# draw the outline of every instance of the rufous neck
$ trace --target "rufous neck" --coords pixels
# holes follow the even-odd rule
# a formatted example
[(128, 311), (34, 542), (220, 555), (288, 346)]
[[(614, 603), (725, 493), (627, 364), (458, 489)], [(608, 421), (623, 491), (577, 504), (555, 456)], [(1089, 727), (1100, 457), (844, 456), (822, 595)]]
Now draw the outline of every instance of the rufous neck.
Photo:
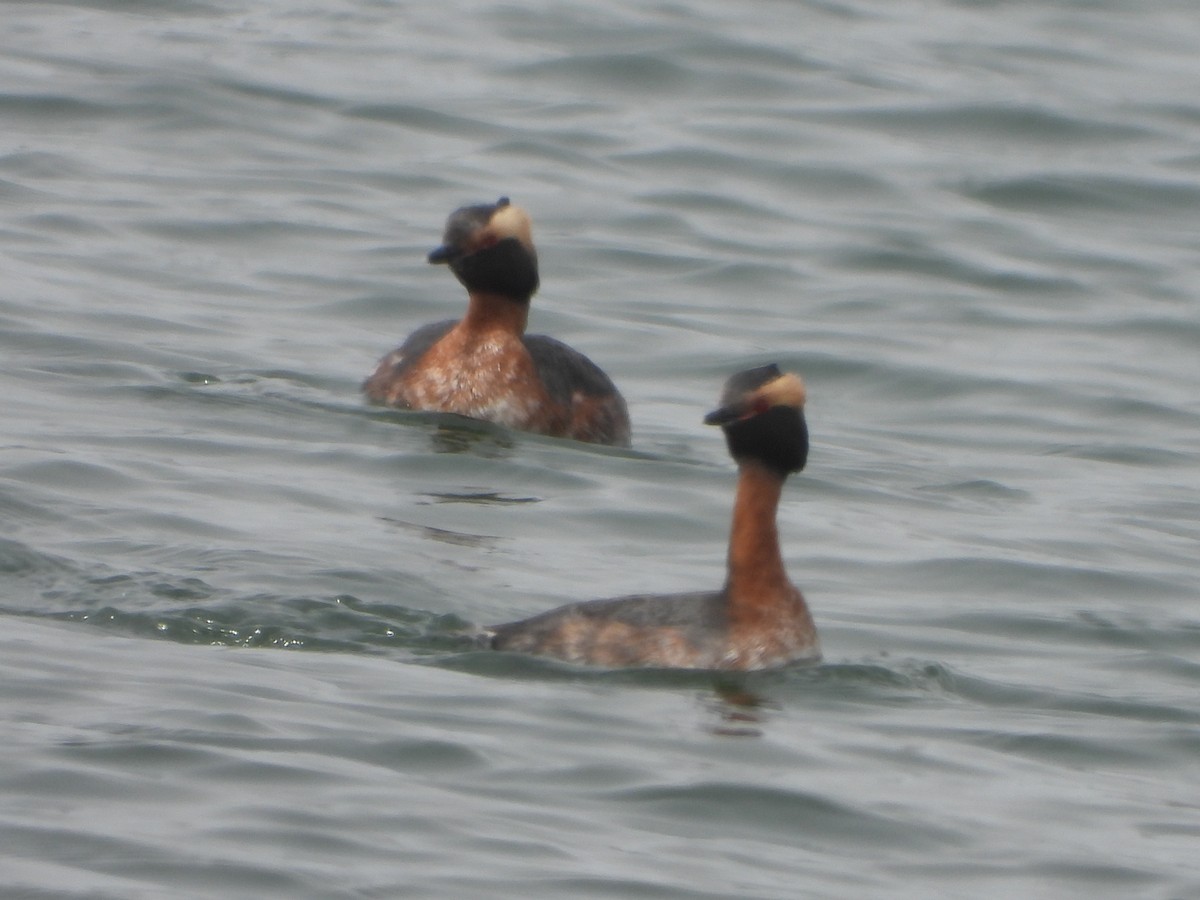
[(784, 480), (778, 473), (749, 459), (740, 465), (729, 544), (727, 589), (732, 603), (736, 606), (741, 601), (752, 604), (789, 585), (780, 550), (776, 519), (776, 515)]
[(529, 311), (529, 300), (519, 300), (496, 293), (482, 292), (470, 292), (467, 312), (462, 322), (462, 326), (474, 331), (502, 331), (516, 335), (523, 335), (526, 329)]

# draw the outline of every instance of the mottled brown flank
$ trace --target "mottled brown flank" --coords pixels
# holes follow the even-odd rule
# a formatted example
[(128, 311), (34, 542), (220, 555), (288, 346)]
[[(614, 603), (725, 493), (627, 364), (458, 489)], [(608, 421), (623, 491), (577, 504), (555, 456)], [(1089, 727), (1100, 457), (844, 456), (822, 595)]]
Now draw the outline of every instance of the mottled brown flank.
[(503, 197), (497, 203), (459, 208), (448, 218), (442, 244), (428, 255), (431, 263), (445, 263), (468, 291), (468, 308), (463, 320), (432, 323), (415, 330), (398, 350), (384, 357), (362, 388), (370, 401), (407, 409), (454, 413), (528, 431), (596, 443), (629, 446), (630, 428), (626, 405), (609, 378), (585, 356), (550, 337), (525, 335), (530, 299), (540, 286), (529, 215)]
[(696, 650), (684, 637), (680, 629), (673, 627), (644, 628), (613, 620), (586, 619), (581, 617), (565, 617), (555, 630), (545, 635), (537, 646), (524, 651), (549, 655), (566, 661), (613, 668), (637, 666), (694, 667)]
[(552, 656), (573, 663), (607, 667), (641, 666), (725, 670), (750, 670), (782, 665), (794, 660), (816, 660), (821, 656), (814, 622), (801, 593), (787, 578), (779, 548), (775, 517), (784, 477), (775, 470), (748, 459), (741, 464), (732, 522), (726, 585), (720, 592), (630, 597), (573, 604), (520, 621), (495, 627), (492, 644), (495, 649)]
[(494, 421), (512, 427), (552, 434), (562, 432), (567, 419), (565, 412), (554, 408), (538, 377), (533, 363), (519, 336), (503, 330), (474, 330), (461, 322), (411, 364), (393, 354), (383, 360), (376, 372), (364, 385), (368, 397), (375, 401), (402, 408), (453, 413)]
[(407, 409), (447, 412), (493, 421), (512, 428), (595, 443), (628, 444), (629, 436), (624, 402), (619, 395), (597, 396), (574, 392), (569, 405), (555, 402), (542, 384), (532, 359), (518, 335), (502, 331), (475, 332), (460, 323), (416, 360), (407, 360), (398, 350), (385, 357), (363, 386), (367, 397), (374, 402)]
[(370, 402), (402, 408), (407, 408), (402, 393), (398, 372), (405, 359), (405, 355), (398, 349), (389, 353), (381, 359), (373, 373), (365, 379), (361, 387), (362, 391)]
[[(656, 618), (645, 603), (659, 603), (667, 614), (690, 611), (687, 606), (673, 610), (677, 596), (639, 597), (607, 601), (613, 608), (611, 615), (595, 615), (595, 603), (572, 604), (530, 619), (497, 627), (492, 646), (499, 650), (547, 656), (573, 663), (610, 668), (647, 667), (726, 670), (750, 670), (778, 666), (797, 659), (815, 659), (819, 657), (812, 620), (798, 591), (791, 585), (764, 619), (705, 623), (694, 615), (683, 621), (652, 622), (639, 620)], [(623, 603), (637, 604), (641, 609), (621, 609)], [(727, 594), (718, 596), (728, 604)]]
[(628, 447), (630, 440), (629, 420), (625, 402), (619, 394), (587, 395), (577, 391), (573, 395), (570, 410), (570, 421), (564, 435), (582, 441)]
[(741, 604), (732, 603), (727, 662), (722, 668), (743, 669), (764, 668), (800, 658), (819, 658), (819, 647), (814, 623), (801, 592), (789, 583), (776, 586), (768, 595), (741, 597)]

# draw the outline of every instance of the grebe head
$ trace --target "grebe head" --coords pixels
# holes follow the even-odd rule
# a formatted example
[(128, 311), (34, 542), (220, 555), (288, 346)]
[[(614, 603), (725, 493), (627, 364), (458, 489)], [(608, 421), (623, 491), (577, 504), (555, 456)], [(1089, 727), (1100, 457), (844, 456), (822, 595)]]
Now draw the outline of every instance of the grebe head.
[(523, 209), (512, 204), (508, 197), (501, 197), (496, 203), (463, 207), (451, 214), (447, 221), (442, 244), (428, 254), (428, 261), (435, 264), (446, 263), (468, 291), (494, 293), (525, 302), (536, 292), (539, 282), (536, 253), (531, 236), (531, 219)]
[(781, 372), (775, 363), (737, 373), (727, 380), (720, 402), (720, 407), (705, 417), (705, 424), (722, 426), (730, 453), (736, 461), (756, 460), (784, 477), (805, 467), (809, 445), (807, 428), (803, 410), (806, 394), (803, 381), (795, 374)]

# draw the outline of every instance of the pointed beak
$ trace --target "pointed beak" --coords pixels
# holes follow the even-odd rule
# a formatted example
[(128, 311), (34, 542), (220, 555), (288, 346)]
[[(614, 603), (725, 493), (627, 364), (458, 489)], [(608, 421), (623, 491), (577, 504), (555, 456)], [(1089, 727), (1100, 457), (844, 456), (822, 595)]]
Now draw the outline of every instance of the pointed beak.
[(448, 263), (454, 254), (454, 250), (448, 245), (444, 244), (429, 252), (427, 259), (430, 264), (439, 264)]
[(746, 404), (736, 403), (721, 407), (707, 414), (703, 419), (705, 425), (727, 425), (744, 417), (748, 410)]

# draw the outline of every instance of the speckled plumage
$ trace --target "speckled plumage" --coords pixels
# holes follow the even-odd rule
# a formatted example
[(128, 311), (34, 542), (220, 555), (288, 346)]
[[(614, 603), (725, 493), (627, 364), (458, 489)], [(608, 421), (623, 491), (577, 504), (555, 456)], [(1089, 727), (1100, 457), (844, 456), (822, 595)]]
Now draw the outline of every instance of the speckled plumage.
[(771, 605), (774, 613), (758, 620), (739, 622), (731, 617), (729, 590), (668, 595), (636, 595), (571, 604), (516, 622), (491, 628), (491, 647), (495, 650), (551, 656), (571, 663), (609, 668), (648, 667), (726, 670), (747, 670), (769, 668), (797, 660), (819, 658), (813, 623), (800, 593), (791, 585)]
[(629, 446), (630, 426), (626, 403), (606, 374), (586, 357), (554, 338), (524, 334), (530, 298), (538, 285), (537, 263), (527, 215), (504, 198), (498, 204), (461, 208), (448, 219), (444, 244), (429, 254), (431, 262), (448, 264), (469, 292), (468, 310), (464, 318), (425, 325), (411, 334), (401, 347), (384, 357), (362, 388), (371, 401), (401, 408), (455, 413), (515, 428), (590, 442)]
[(786, 578), (774, 519), (786, 475), (804, 467), (809, 442), (802, 410), (804, 394), (801, 380), (769, 366), (733, 377), (720, 408), (706, 420), (722, 426), (740, 470), (730, 535), (727, 580), (721, 591), (666, 595), (639, 595), (576, 603), (490, 629), (490, 646), (497, 650), (550, 656), (572, 663), (605, 667), (656, 667), (726, 670), (761, 669), (821, 657), (816, 629), (802, 593)]

